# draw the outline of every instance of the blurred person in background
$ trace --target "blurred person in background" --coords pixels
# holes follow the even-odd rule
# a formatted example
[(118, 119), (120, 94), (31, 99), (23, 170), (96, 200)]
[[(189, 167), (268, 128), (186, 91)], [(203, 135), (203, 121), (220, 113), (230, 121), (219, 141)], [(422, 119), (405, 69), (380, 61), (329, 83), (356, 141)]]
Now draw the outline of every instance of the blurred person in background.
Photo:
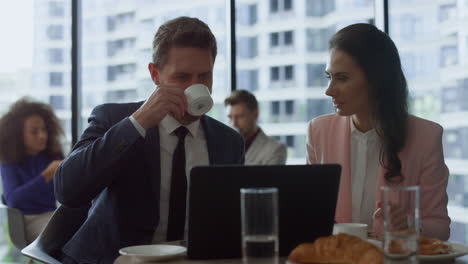
[(63, 132), (58, 119), (49, 105), (31, 100), (27, 98), (22, 98), (13, 104), (8, 111), (0, 120), (0, 170), (3, 187), (2, 201), (9, 207), (18, 209), (24, 214), (26, 226), (26, 234), (28, 242), (32, 242), (36, 238), (48, 221), (56, 208), (56, 202), (53, 185), (53, 179), (56, 169), (63, 158), (63, 154), (60, 141)]
[(227, 110), (227, 115), (231, 126), (238, 130), (245, 142), (246, 153), (245, 156), (245, 165), (283, 165), (286, 163), (287, 153), (287, 147), (275, 139), (266, 135), (263, 131), (257, 124), (259, 114), (258, 103), (255, 96), (247, 90), (234, 90), (230, 96), (225, 99), (224, 103)]

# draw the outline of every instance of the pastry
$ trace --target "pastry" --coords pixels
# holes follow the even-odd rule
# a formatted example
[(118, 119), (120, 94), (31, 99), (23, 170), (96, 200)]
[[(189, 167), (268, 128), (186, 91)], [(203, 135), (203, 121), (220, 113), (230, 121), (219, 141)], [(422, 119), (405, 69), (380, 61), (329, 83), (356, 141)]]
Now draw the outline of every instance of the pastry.
[[(420, 236), (418, 240), (419, 245), (418, 246), (418, 255), (429, 255), (446, 254), (450, 252), (450, 247), (442, 241), (438, 239)], [(389, 246), (389, 252), (395, 254), (405, 254), (405, 246), (402, 240), (391, 240)]]
[(446, 244), (442, 241), (438, 239), (433, 238), (429, 238), (420, 236), (419, 239), (419, 249), (418, 253), (421, 255), (430, 255), (445, 254), (449, 253), (450, 249), (450, 246)]
[(383, 255), (380, 249), (374, 245), (355, 236), (342, 233), (341, 234), (318, 238), (314, 243), (303, 243), (297, 246), (290, 254), (288, 258), (291, 261), (295, 263), (305, 264), (314, 263), (329, 263), (352, 264), (378, 264), (383, 263)]

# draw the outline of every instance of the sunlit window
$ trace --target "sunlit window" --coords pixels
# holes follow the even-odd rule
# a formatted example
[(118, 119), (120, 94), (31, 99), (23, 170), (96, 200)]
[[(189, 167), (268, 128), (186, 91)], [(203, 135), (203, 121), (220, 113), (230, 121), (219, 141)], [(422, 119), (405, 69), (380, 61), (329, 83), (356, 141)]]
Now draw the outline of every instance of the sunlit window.
[[(70, 32), (71, 15), (70, 0), (39, 1), (28, 0), (24, 1), (0, 1), (0, 30), (2, 37), (0, 52), (0, 115), (4, 114), (13, 103), (23, 96), (27, 96), (33, 99), (51, 105), (59, 119), (65, 133), (63, 144), (64, 152), (68, 153), (71, 143), (71, 92), (70, 73), (71, 69), (70, 60), (71, 37)], [(3, 209), (0, 213), (0, 263), (26, 263), (26, 259), (11, 243), (7, 242), (8, 233), (6, 227), (6, 216)], [(0, 193), (2, 193), (1, 184), (0, 185)]]
[(444, 130), (443, 141), (445, 158), (451, 174), (449, 180), (447, 192), (449, 196), (449, 215), (452, 219), (450, 240), (468, 243), (468, 117), (468, 73), (466, 69), (467, 57), (461, 54), (468, 54), (468, 47), (466, 43), (467, 35), (466, 31), (461, 30), (466, 24), (462, 18), (457, 15), (468, 11), (468, 7), (456, 1), (441, 2), (431, 1), (415, 0), (413, 1), (401, 1), (394, 3), (390, 1), (390, 35), (395, 41), (400, 53), (404, 70), (409, 82), (409, 87), (411, 98), (411, 111), (416, 115), (437, 122), (443, 126)]
[[(88, 0), (83, 2), (82, 11), (83, 23), (82, 62), (82, 111), (81, 115), (82, 129), (87, 128), (87, 118), (94, 107), (103, 103), (121, 103), (143, 101), (154, 91), (155, 85), (150, 78), (147, 68), (148, 63), (152, 61), (152, 39), (159, 26), (167, 20), (183, 15), (196, 17), (208, 24), (218, 40), (218, 54), (215, 65), (214, 72), (213, 96), (216, 105), (209, 114), (223, 120), (224, 112), (221, 106), (224, 99), (230, 92), (231, 88), (227, 83), (226, 53), (225, 44), (226, 33), (225, 16), (219, 16), (225, 13), (225, 1), (196, 1), (174, 0), (168, 5), (163, 1), (152, 0), (140, 1), (118, 1), (110, 3), (106, 0)], [(255, 37), (247, 37), (238, 41), (240, 46), (245, 46), (244, 58), (254, 58), (257, 53), (257, 41)], [(255, 73), (248, 71), (244, 73), (247, 77), (246, 82), (253, 85), (256, 81)], [(255, 17), (247, 16), (244, 22), (250, 25), (255, 23)], [(253, 4), (245, 9), (249, 15), (257, 9)]]
[[(259, 121), (261, 127), (267, 134), (276, 138), (288, 145), (288, 164), (305, 164), (305, 137), (307, 122), (316, 116), (331, 113), (333, 109), (331, 102), (324, 93), (327, 80), (324, 73), (329, 39), (337, 30), (351, 23), (362, 21), (374, 21), (373, 0), (338, 0), (334, 1), (324, 0), (236, 0), (236, 18), (243, 18), (237, 21), (236, 29), (237, 44), (237, 89), (243, 89), (253, 91), (260, 105)], [(257, 49), (254, 57), (252, 51), (254, 44), (249, 45), (247, 39), (254, 39)]]

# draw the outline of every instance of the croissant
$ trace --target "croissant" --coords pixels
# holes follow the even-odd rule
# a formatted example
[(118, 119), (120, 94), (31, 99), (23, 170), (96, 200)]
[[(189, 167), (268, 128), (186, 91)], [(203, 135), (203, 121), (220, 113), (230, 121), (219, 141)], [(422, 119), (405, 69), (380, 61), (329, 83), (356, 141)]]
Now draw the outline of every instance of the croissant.
[[(447, 254), (451, 250), (450, 246), (446, 244), (442, 241), (438, 239), (420, 236), (418, 240), (419, 245), (418, 252), (419, 255), (428, 255)], [(401, 241), (397, 241), (393, 240), (395, 241), (390, 241), (389, 250), (392, 254), (393, 253), (401, 254), (405, 252), (405, 248)]]
[(304, 264), (315, 263), (329, 263), (352, 264), (379, 264), (383, 263), (383, 254), (379, 248), (372, 244), (355, 236), (342, 233), (341, 234), (318, 238), (314, 243), (303, 243), (297, 246), (290, 254), (288, 258), (291, 262)]
[(419, 254), (424, 255), (426, 255), (447, 254), (450, 250), (450, 246), (449, 246), (439, 239), (422, 237), (420, 235), (419, 240)]

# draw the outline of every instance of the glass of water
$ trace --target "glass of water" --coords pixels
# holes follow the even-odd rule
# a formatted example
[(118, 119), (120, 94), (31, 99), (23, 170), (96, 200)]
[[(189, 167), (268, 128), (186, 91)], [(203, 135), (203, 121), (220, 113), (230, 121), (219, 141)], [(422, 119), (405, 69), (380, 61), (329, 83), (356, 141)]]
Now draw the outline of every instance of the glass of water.
[(418, 263), (417, 256), (419, 232), (419, 199), (420, 195), (418, 186), (382, 186), (383, 210), (383, 228), (384, 234), (383, 249), (385, 256), (385, 263), (395, 264), (406, 263)]
[(241, 200), (242, 237), (243, 262), (247, 264), (258, 263), (270, 263), (274, 264), (278, 263), (278, 250), (279, 246), (278, 239), (278, 188), (243, 188), (240, 190)]

